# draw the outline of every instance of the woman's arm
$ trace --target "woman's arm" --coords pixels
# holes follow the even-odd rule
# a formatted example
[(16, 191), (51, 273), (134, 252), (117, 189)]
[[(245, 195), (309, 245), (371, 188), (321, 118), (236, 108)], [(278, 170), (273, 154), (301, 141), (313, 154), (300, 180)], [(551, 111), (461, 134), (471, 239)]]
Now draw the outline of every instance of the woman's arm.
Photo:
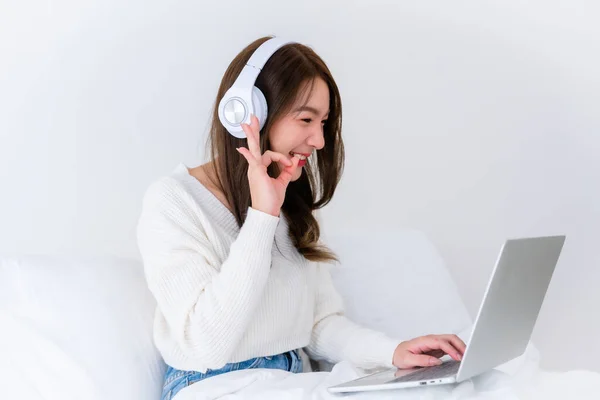
[(271, 262), (271, 249), (279, 218), (250, 208), (246, 219), (235, 242), (231, 245), (229, 255), (219, 268), (219, 262), (208, 239), (200, 218), (193, 210), (193, 203), (186, 192), (172, 178), (165, 178), (151, 185), (144, 198), (141, 216), (137, 228), (138, 242), (149, 287), (166, 322), (167, 331), (158, 334), (168, 335), (176, 341), (185, 358), (201, 358), (206, 365), (216, 368), (227, 363), (243, 334), (255, 310), (267, 281)]
[(362, 327), (346, 318), (343, 314), (343, 302), (333, 285), (330, 273), (327, 266), (321, 263), (317, 267), (317, 292), (315, 306), (315, 320), (310, 343), (306, 350), (311, 358), (317, 360), (324, 360), (335, 363), (346, 359), (355, 365), (364, 368), (370, 368), (382, 366), (393, 367), (392, 362), (395, 350), (401, 341), (392, 339), (382, 333)]

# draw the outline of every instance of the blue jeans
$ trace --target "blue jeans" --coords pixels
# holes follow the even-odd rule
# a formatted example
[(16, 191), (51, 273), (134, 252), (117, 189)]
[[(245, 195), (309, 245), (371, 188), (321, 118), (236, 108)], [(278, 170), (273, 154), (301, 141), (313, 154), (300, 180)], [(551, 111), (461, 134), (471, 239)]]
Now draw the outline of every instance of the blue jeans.
[(293, 350), (282, 354), (271, 356), (254, 358), (246, 361), (235, 363), (230, 363), (219, 369), (213, 370), (209, 369), (204, 373), (193, 371), (188, 371), (178, 370), (168, 366), (165, 376), (161, 400), (171, 400), (181, 389), (201, 380), (214, 376), (225, 373), (238, 370), (263, 368), (272, 369), (279, 369), (297, 373), (302, 372), (302, 361), (297, 351)]

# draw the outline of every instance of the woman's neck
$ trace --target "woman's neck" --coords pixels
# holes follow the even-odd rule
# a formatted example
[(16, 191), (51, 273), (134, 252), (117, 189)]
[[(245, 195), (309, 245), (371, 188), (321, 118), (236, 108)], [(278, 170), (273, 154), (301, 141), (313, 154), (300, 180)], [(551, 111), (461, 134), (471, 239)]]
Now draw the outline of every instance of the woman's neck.
[(210, 162), (198, 166), (193, 168), (188, 169), (190, 175), (194, 177), (214, 195), (229, 211), (233, 213), (232, 207), (229, 205), (224, 193), (220, 187), (218, 178), (216, 174), (214, 162), (210, 160)]

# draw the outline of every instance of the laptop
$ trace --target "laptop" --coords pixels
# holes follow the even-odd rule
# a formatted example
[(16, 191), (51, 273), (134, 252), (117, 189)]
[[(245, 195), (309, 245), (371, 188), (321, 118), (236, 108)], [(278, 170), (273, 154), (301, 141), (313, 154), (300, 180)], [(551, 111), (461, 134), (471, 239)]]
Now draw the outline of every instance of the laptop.
[(533, 329), (565, 240), (565, 236), (549, 236), (507, 240), (502, 247), (477, 315), (462, 361), (448, 360), (437, 366), (401, 370), (396, 368), (383, 371), (328, 388), (331, 393), (361, 392), (394, 389), (461, 382), (488, 371), (523, 354), (530, 340)]

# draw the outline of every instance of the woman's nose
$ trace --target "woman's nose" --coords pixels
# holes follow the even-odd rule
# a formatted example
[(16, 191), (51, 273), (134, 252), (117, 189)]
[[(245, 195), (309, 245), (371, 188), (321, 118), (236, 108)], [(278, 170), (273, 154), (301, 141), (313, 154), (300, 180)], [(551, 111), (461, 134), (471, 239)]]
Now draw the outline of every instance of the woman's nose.
[(312, 133), (309, 137), (307, 141), (307, 144), (318, 150), (321, 150), (324, 146), (324, 137), (323, 128), (322, 128), (315, 131), (317, 132)]

